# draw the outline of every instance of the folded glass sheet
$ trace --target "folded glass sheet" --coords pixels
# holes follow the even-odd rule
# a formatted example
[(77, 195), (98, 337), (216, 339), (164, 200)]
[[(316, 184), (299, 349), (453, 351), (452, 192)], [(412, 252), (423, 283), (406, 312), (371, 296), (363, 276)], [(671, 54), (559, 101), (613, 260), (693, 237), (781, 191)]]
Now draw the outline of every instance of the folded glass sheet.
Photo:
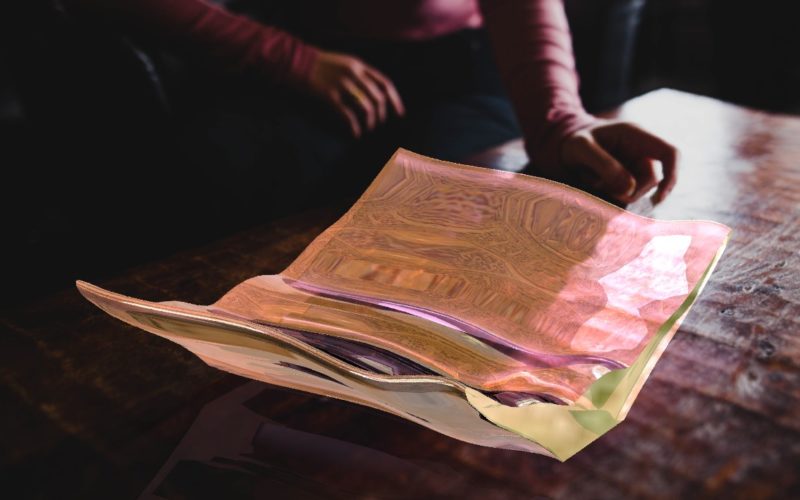
[(321, 235), (281, 274), (246, 279), (209, 307), (177, 302), (154, 303), (118, 295), (79, 281), (78, 288), (89, 300), (117, 318), (182, 345), (212, 366), (254, 379), (342, 399), (393, 413), (455, 438), (482, 445), (535, 452), (565, 460), (624, 419), (637, 394), (720, 258), (730, 229), (709, 221), (660, 221), (635, 215), (573, 188), (544, 179), (444, 162), (399, 149), (352, 208)]

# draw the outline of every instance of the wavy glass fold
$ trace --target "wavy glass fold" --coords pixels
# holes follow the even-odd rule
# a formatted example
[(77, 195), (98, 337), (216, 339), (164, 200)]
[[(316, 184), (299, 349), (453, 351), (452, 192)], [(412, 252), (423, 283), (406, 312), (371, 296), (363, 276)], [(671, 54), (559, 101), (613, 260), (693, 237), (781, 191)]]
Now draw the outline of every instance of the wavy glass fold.
[(351, 401), (390, 412), (455, 438), (482, 445), (535, 452), (565, 460), (624, 419), (643, 384), (710, 275), (725, 246), (730, 228), (709, 221), (660, 221), (637, 216), (570, 187), (535, 177), (442, 162), (399, 149), (352, 208), (321, 235), (281, 274), (246, 279), (209, 307), (177, 302), (154, 303), (118, 295), (79, 281), (78, 288), (90, 301), (121, 320), (181, 344), (212, 366), (254, 379)]

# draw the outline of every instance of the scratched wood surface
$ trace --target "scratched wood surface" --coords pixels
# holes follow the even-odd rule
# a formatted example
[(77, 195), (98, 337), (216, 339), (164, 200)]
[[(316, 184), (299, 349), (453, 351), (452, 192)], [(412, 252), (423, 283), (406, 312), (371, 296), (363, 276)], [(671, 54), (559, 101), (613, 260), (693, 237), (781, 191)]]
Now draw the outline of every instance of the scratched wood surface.
[[(784, 498), (800, 496), (800, 160), (800, 118), (751, 111), (700, 97), (667, 90), (648, 94), (625, 105), (619, 113), (654, 130), (677, 144), (682, 152), (679, 184), (669, 199), (656, 209), (643, 202), (631, 208), (637, 213), (668, 219), (712, 219), (733, 227), (730, 244), (713, 277), (649, 379), (625, 422), (564, 464), (543, 457), (468, 445), (369, 409), (250, 382), (210, 368), (179, 347), (118, 322), (87, 303), (72, 289), (2, 312), (0, 340), (0, 485), (31, 497), (134, 497), (146, 489), (174, 498), (222, 490), (236, 496), (327, 498), (437, 496), (497, 498), (564, 497), (594, 498), (704, 496)], [(156, 300), (180, 299), (201, 304), (213, 302), (234, 285), (254, 275), (277, 273), (287, 266), (313, 238), (345, 212), (347, 203), (285, 219), (121, 274), (100, 285), (126, 294)], [(248, 467), (248, 483), (237, 476), (215, 474), (223, 460), (249, 452), (261, 441), (260, 468)], [(525, 160), (517, 143), (476, 156), (473, 163), (513, 169)], [(224, 436), (247, 429), (255, 414), (264, 440), (245, 438), (238, 450)], [(204, 448), (215, 461), (180, 461), (181, 450)], [(179, 444), (176, 455), (154, 484), (148, 485)], [(419, 486), (402, 488), (408, 477), (420, 479)], [(324, 453), (336, 453), (337, 460), (326, 459)]]

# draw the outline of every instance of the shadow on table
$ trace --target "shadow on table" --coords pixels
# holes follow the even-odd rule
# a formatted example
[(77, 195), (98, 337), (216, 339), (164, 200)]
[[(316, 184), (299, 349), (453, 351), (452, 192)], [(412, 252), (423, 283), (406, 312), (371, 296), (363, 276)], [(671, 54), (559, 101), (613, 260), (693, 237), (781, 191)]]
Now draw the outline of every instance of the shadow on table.
[(324, 498), (532, 498), (522, 487), (470, 469), (469, 474), (458, 470), (460, 465), (436, 458), (447, 450), (473, 448), (489, 452), (486, 456), (515, 454), (523, 458), (527, 455), (511, 451), (486, 449), (453, 440), (391, 415), (332, 399), (316, 397), (256, 382), (249, 382), (205, 406), (174, 452), (142, 494), (142, 498)]

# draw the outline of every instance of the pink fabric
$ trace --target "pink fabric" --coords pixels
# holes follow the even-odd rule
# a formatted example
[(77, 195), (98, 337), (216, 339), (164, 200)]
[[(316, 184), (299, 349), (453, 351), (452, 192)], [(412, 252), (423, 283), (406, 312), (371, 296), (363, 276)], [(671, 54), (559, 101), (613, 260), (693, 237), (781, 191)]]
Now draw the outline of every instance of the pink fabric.
[[(569, 29), (561, 0), (396, 0), (389, 2), (370, 0), (338, 0), (333, 8), (329, 5), (319, 9), (339, 13), (325, 24), (327, 31), (370, 38), (409, 39), (426, 39), (470, 27), (486, 26), (495, 48), (497, 62), (522, 127), (528, 152), (536, 165), (546, 168), (558, 167), (560, 143), (568, 134), (591, 123), (595, 119), (585, 112), (580, 100)], [(203, 0), (73, 0), (174, 43), (196, 57), (205, 59), (221, 68), (255, 72), (280, 83), (301, 85), (308, 80), (315, 57), (319, 49), (278, 28), (266, 26)]]
[(245, 16), (235, 14), (219, 6), (203, 0), (71, 0), (95, 13), (106, 16), (148, 36), (168, 41), (196, 59), (204, 60), (212, 65), (226, 70), (255, 72), (279, 83), (302, 84), (308, 79), (317, 49), (305, 43), (283, 30), (259, 23)]
[(574, 62), (570, 33), (562, 0), (480, 0), (486, 26), (495, 49), (497, 63), (522, 128), (528, 153), (535, 164), (547, 168), (553, 168), (559, 165), (560, 142), (569, 134), (593, 122), (595, 118), (584, 111), (578, 92), (578, 78)]
[(423, 40), (447, 34), (465, 28), (476, 28), (482, 25), (482, 17), (477, 0), (292, 0), (295, 5), (301, 5), (322, 15), (318, 17), (310, 17), (305, 21), (315, 29), (333, 35), (353, 36), (370, 39), (393, 40)]

